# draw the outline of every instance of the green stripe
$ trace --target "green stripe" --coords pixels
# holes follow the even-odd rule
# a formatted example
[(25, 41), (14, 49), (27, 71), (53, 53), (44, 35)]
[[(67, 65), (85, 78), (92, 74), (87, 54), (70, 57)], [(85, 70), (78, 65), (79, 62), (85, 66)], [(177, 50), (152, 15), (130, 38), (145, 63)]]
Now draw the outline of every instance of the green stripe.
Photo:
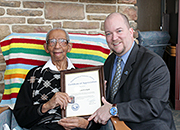
[(11, 84), (6, 84), (5, 89), (8, 90), (6, 89), (16, 88), (20, 88), (22, 84), (23, 83), (13, 83)]
[(45, 52), (45, 50), (34, 49), (22, 48), (10, 48), (12, 49), (3, 52), (4, 57), (5, 56), (8, 55), (12, 53), (19, 53), (32, 54), (45, 56), (49, 56), (49, 54)]
[(71, 53), (67, 53), (67, 57), (71, 58), (80, 59), (86, 59), (96, 61), (103, 63), (104, 63), (106, 59), (105, 59), (102, 57), (94, 55), (84, 54)]
[(3, 55), (4, 56), (9, 55), (9, 50), (5, 51), (2, 51)]
[[(50, 56), (49, 53), (46, 53), (45, 50), (34, 49), (20, 48), (10, 48), (12, 49), (3, 52), (3, 53), (4, 56), (8, 55), (12, 53), (18, 53), (31, 54), (43, 56)], [(82, 59), (86, 59), (96, 61), (103, 63), (104, 63), (106, 59), (102, 57), (95, 55), (85, 54), (71, 53), (67, 53), (67, 55), (69, 58)]]

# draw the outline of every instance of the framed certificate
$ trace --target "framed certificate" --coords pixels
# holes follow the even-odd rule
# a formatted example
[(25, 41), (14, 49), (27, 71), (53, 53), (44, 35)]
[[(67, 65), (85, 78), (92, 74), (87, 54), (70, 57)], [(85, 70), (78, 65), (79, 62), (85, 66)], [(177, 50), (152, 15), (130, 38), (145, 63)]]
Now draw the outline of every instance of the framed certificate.
[(62, 117), (66, 117), (79, 116), (86, 118), (88, 117), (96, 111), (102, 105), (101, 98), (103, 96), (105, 96), (104, 81), (104, 73), (103, 66), (95, 66), (97, 67), (92, 67), (84, 68), (69, 70), (64, 70), (60, 72), (61, 78), (61, 92), (65, 92), (69, 95), (71, 99), (71, 104), (70, 102), (65, 110), (62, 110)]

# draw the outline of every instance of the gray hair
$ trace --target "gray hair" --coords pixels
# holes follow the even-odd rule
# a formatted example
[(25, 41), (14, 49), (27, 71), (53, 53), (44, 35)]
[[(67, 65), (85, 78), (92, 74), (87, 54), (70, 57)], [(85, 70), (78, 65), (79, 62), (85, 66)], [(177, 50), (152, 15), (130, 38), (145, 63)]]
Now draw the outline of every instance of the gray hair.
[(59, 27), (55, 27), (57, 28), (54, 28), (48, 31), (48, 33), (46, 35), (46, 43), (48, 44), (49, 35), (51, 31), (56, 30), (61, 30), (65, 32), (66, 34), (66, 39), (68, 44), (70, 40), (68, 32), (64, 29)]

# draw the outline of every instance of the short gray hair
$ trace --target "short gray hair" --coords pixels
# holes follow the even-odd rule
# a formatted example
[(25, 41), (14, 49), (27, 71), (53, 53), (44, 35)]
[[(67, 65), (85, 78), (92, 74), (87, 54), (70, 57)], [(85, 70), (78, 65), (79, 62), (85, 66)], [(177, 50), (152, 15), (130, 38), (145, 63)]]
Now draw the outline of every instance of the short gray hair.
[(70, 40), (68, 32), (64, 29), (59, 27), (55, 27), (57, 28), (54, 28), (48, 31), (46, 35), (46, 43), (48, 44), (49, 35), (51, 31), (56, 30), (61, 30), (65, 32), (66, 34), (66, 39), (68, 44)]

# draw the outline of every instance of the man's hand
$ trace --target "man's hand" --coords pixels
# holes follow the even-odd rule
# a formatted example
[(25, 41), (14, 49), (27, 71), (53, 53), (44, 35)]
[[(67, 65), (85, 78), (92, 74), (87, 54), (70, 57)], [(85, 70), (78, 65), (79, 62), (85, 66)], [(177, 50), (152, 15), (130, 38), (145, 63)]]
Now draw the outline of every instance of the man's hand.
[(58, 124), (62, 126), (67, 130), (70, 130), (76, 128), (82, 128), (86, 129), (87, 125), (88, 127), (89, 122), (85, 119), (81, 117), (67, 117), (69, 118), (64, 118), (59, 121)]
[(112, 106), (112, 104), (108, 103), (104, 97), (102, 97), (102, 102), (105, 104), (102, 106), (91, 115), (88, 119), (89, 122), (90, 120), (94, 119), (94, 122), (104, 124), (105, 125), (110, 118), (111, 116), (109, 112)]
[(44, 113), (51, 109), (55, 108), (55, 107), (59, 106), (62, 108), (60, 109), (65, 109), (65, 108), (70, 101), (71, 103), (71, 100), (67, 93), (61, 92), (56, 92), (52, 98), (47, 102), (44, 104), (43, 103), (42, 110), (43, 114)]

